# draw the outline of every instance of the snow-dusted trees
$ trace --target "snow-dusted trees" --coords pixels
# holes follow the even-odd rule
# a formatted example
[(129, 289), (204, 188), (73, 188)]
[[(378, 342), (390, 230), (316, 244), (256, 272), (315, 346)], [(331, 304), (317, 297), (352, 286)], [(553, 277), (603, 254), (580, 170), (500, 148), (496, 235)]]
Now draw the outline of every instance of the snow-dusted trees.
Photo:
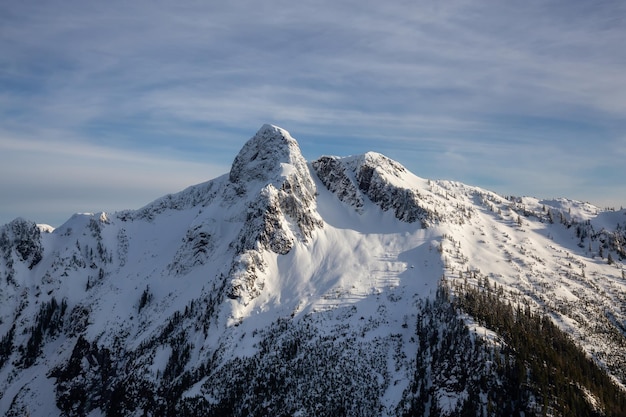
[(35, 361), (40, 352), (40, 350), (46, 336), (54, 336), (60, 331), (63, 324), (63, 320), (67, 307), (67, 303), (65, 299), (60, 303), (53, 297), (50, 301), (41, 304), (39, 312), (36, 317), (34, 326), (30, 330), (30, 336), (23, 351), (23, 363), (25, 367), (31, 366)]
[[(626, 395), (600, 367), (565, 333), (558, 328), (549, 317), (532, 312), (528, 305), (524, 308), (506, 303), (488, 286), (477, 288), (461, 284), (455, 290), (454, 306), (467, 313), (482, 325), (498, 334), (502, 341), (501, 348), (493, 347), (498, 361), (494, 362), (500, 382), (487, 390), (488, 398), (493, 398), (505, 391), (514, 413), (524, 411), (533, 415), (621, 416), (626, 406)], [(513, 415), (508, 413), (494, 415)], [(588, 398), (593, 398), (594, 405)]]

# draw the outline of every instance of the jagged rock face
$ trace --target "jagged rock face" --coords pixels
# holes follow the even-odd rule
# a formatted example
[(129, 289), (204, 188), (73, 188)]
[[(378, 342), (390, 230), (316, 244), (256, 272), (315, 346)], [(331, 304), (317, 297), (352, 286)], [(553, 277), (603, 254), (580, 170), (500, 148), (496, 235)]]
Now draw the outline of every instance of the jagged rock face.
[[(228, 294), (230, 298), (248, 301), (258, 296), (263, 288), (263, 282), (259, 275), (264, 269), (263, 251), (269, 251), (282, 255), (287, 254), (293, 247), (296, 241), (306, 241), (315, 229), (323, 226), (322, 220), (314, 209), (316, 189), (308, 168), (297, 143), (285, 130), (265, 124), (244, 146), (233, 162), (229, 178), (239, 195), (252, 193), (248, 206), (244, 225), (237, 241), (233, 245), (238, 256), (231, 269), (230, 275), (232, 280)], [(253, 192), (253, 184), (265, 185), (255, 194)]]
[(182, 275), (194, 267), (205, 264), (209, 258), (209, 256), (213, 249), (215, 244), (213, 241), (211, 224), (202, 223), (194, 225), (188, 230), (186, 235), (183, 240), (183, 244), (179, 249), (174, 260), (170, 265), (170, 270), (173, 274)]
[(30, 270), (39, 263), (43, 256), (43, 248), (41, 242), (41, 233), (39, 227), (33, 222), (19, 218), (0, 228), (0, 266), (4, 266), (5, 273), (4, 280), (0, 284), (4, 285), (6, 283), (10, 284), (14, 283), (15, 270), (14, 265), (14, 259), (19, 262), (24, 263)]
[(366, 197), (384, 210), (393, 210), (399, 220), (411, 223), (418, 221), (425, 227), (442, 220), (436, 213), (423, 206), (420, 202), (421, 196), (418, 190), (399, 187), (395, 184), (407, 170), (402, 165), (380, 154), (370, 152), (362, 156), (349, 158), (323, 157), (313, 162), (312, 166), (323, 184), (342, 201), (347, 204), (354, 206), (358, 212), (362, 212), (364, 197)]
[(355, 179), (353, 174), (341, 160), (339, 157), (324, 156), (312, 162), (312, 166), (316, 172), (318, 177), (322, 182), (332, 193), (336, 195), (339, 200), (354, 207), (358, 212), (362, 212), (363, 204), (362, 194), (358, 192), (359, 188), (355, 186)]
[(19, 256), (19, 260), (27, 264), (30, 270), (42, 259), (43, 253), (43, 249), (41, 245), (40, 230), (34, 222), (27, 221), (23, 219), (16, 219), (7, 225), (7, 230), (2, 232), (3, 238), (1, 239), (14, 247), (16, 252)]
[[(299, 238), (306, 239), (315, 227), (321, 227), (321, 220), (314, 210), (314, 204), (316, 189), (305, 160), (296, 141), (285, 130), (269, 125), (264, 125), (244, 146), (234, 161), (228, 178), (240, 193), (256, 183), (261, 182), (259, 189), (253, 197), (249, 208), (246, 222), (262, 217), (266, 219), (262, 234), (262, 246), (278, 253), (285, 253), (284, 244), (279, 248), (270, 243), (272, 232), (280, 223), (278, 218), (281, 214), (286, 215), (298, 226)], [(277, 231), (278, 234), (285, 235), (286, 231)], [(252, 249), (244, 245), (243, 249)], [(254, 193), (254, 188), (249, 191)]]
[[(284, 170), (285, 165), (296, 171), (303, 178), (307, 177), (307, 167), (296, 140), (291, 137), (287, 131), (271, 125), (264, 125), (243, 147), (234, 160), (230, 171), (229, 178), (231, 182), (241, 184), (257, 181), (263, 182), (274, 181), (284, 175), (280, 170)], [(314, 190), (314, 185), (310, 181), (308, 185), (310, 190)]]

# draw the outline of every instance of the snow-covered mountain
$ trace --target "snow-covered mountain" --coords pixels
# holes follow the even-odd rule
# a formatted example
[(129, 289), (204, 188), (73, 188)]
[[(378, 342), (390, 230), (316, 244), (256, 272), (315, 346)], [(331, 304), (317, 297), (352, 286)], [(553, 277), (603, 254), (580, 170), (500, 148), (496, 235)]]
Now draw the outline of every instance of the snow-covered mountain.
[[(0, 227), (0, 414), (9, 416), (354, 415), (510, 415), (520, 411), (530, 415), (625, 415), (626, 353), (626, 211), (605, 211), (579, 201), (508, 197), (456, 182), (427, 180), (415, 176), (398, 163), (376, 153), (341, 158), (325, 156), (308, 164), (288, 131), (266, 124), (242, 147), (228, 174), (157, 200), (136, 211), (75, 215), (56, 230), (20, 218)], [(563, 374), (557, 360), (576, 357)]]

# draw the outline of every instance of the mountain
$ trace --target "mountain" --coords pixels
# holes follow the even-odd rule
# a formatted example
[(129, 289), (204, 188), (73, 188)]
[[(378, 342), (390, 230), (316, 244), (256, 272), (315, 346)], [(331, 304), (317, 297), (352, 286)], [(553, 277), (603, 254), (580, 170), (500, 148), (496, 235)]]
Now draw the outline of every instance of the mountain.
[(138, 210), (75, 215), (56, 230), (20, 218), (0, 227), (0, 415), (13, 416), (349, 415), (353, 416), (440, 415), (626, 415), (626, 382), (626, 211), (603, 211), (585, 202), (508, 197), (456, 182), (420, 179), (395, 161), (376, 153), (345, 157), (324, 156), (310, 163), (303, 158), (297, 142), (283, 129), (265, 124), (244, 146), (225, 175), (159, 199)]

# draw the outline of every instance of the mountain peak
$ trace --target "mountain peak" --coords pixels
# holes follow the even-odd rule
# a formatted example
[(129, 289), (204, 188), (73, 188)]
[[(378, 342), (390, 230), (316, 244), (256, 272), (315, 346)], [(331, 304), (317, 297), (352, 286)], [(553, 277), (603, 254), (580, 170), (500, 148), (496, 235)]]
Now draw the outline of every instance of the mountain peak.
[(230, 272), (231, 280), (228, 296), (232, 299), (237, 299), (247, 306), (251, 300), (260, 295), (265, 285), (259, 271), (266, 269), (265, 250), (283, 255), (291, 251), (296, 241), (305, 241), (312, 236), (312, 231), (323, 226), (323, 222), (315, 209), (316, 188), (307, 163), (301, 153), (298, 143), (286, 130), (266, 123), (252, 138), (247, 141), (233, 162), (229, 176), (230, 183), (237, 196), (248, 195), (249, 200), (245, 223), (234, 247), (238, 255)]
[(347, 157), (323, 156), (307, 165), (295, 140), (283, 129), (266, 124), (241, 148), (230, 173), (163, 197), (136, 211), (77, 214), (50, 234), (37, 224), (20, 218), (0, 227), (0, 416), (205, 415), (451, 415), (535, 415), (549, 409), (551, 415), (624, 415), (626, 376), (626, 282), (626, 215), (573, 201), (507, 197), (453, 181), (421, 179), (384, 155), (372, 152)]
[(278, 126), (270, 124), (264, 124), (259, 130), (256, 135), (269, 135), (267, 136), (277, 135), (286, 136), (291, 138), (290, 134), (284, 129)]
[(283, 164), (292, 165), (298, 172), (306, 168), (306, 162), (301, 153), (298, 143), (285, 129), (269, 124), (264, 124), (253, 137), (246, 142), (232, 164), (229, 177), (231, 182), (236, 183), (254, 181), (265, 181), (270, 180), (281, 174), (287, 167)]

